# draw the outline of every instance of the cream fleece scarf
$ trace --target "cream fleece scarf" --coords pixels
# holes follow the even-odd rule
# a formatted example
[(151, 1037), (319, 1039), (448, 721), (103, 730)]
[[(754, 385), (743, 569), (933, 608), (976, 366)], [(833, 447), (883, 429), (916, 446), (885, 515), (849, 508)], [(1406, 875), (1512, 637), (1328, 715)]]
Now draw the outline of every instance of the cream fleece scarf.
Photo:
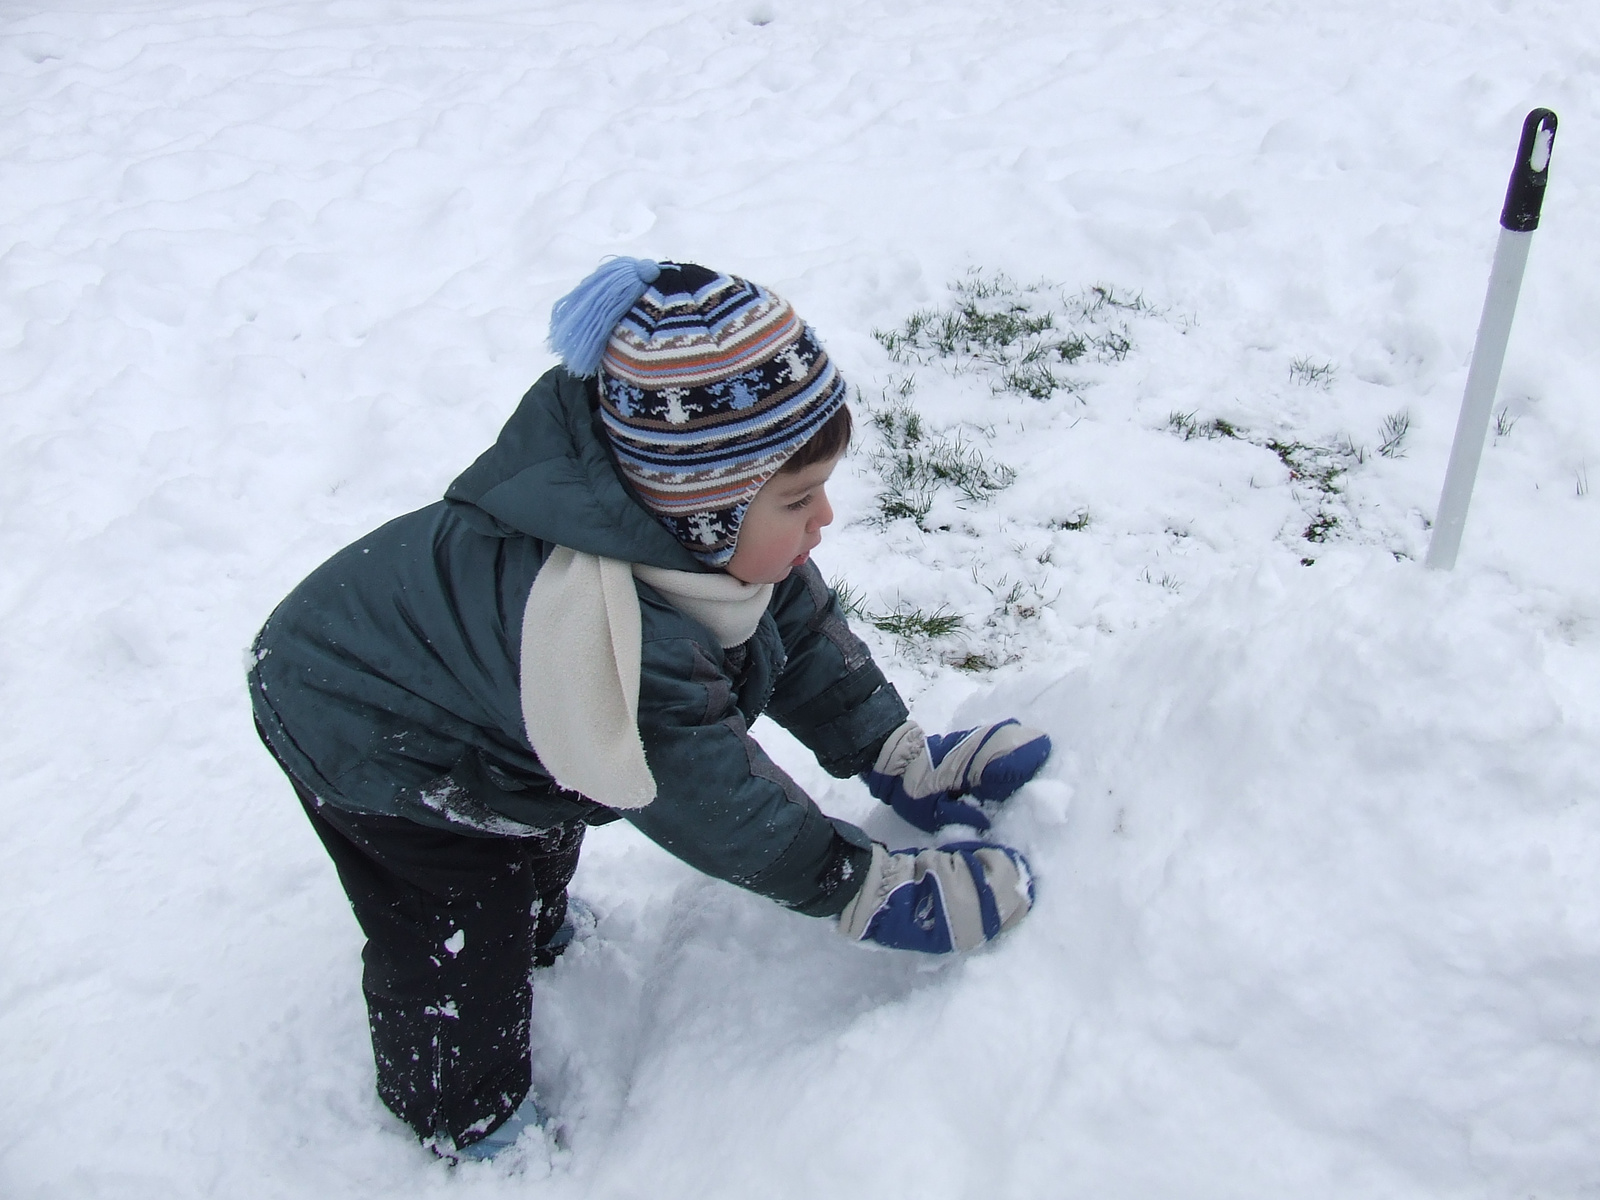
[(774, 585), (748, 585), (726, 574), (682, 572), (623, 562), (559, 547), (542, 566), (529, 594), (522, 625), (520, 698), (527, 732), (534, 752), (559, 785), (613, 808), (636, 809), (649, 804), (657, 792), (638, 731), (642, 628), (634, 576), (663, 593), (674, 606), (711, 629), (724, 647), (739, 645), (752, 636), (770, 600)]

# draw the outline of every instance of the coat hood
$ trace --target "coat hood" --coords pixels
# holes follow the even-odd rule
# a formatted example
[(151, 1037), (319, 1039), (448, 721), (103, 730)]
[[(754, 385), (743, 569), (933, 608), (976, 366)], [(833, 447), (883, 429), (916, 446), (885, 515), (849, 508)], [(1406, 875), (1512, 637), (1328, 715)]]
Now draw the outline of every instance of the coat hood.
[(681, 571), (707, 571), (630, 492), (618, 471), (600, 419), (594, 382), (579, 379), (558, 366), (541, 377), (522, 399), (492, 447), (450, 485), (444, 498), (470, 518), (474, 509), (491, 519), (472, 521), (478, 528), (503, 536), (524, 535), (594, 555)]

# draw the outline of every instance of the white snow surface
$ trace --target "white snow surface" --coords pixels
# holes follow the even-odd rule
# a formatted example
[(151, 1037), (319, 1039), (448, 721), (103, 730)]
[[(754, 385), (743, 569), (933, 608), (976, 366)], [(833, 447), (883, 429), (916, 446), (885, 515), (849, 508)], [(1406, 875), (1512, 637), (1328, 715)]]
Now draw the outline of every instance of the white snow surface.
[[(1533, 0), (1202, 1), (374, 0), (10, 0), (0, 12), (0, 307), (0, 1195), (24, 1197), (354, 1197), (1593, 1197), (1600, 1194), (1600, 496), (1595, 330), (1600, 327), (1600, 6)], [(252, 731), (242, 677), (250, 637), (280, 597), (328, 554), (387, 518), (430, 502), (484, 447), (550, 357), (542, 342), (550, 303), (609, 253), (694, 259), (762, 281), (794, 301), (860, 391), (861, 440), (834, 487), (839, 517), (818, 559), (872, 614), (944, 608), (963, 628), (933, 642), (862, 630), (928, 728), (1014, 713), (1051, 732), (1057, 753), (993, 830), (1031, 857), (1040, 894), (1030, 919), (988, 951), (954, 962), (858, 949), (808, 919), (692, 872), (621, 824), (592, 832), (576, 884), (601, 922), (536, 988), (536, 1083), (563, 1132), (487, 1165), (436, 1163), (376, 1101), (359, 984), (359, 933), (324, 855)], [(895, 363), (871, 334), (943, 304), (972, 268), (1035, 283), (1060, 311), (1096, 283), (1145, 307), (1109, 310), (1132, 349), (1077, 364), (1078, 389), (1038, 400), (1001, 390), (973, 363)], [(1522, 116), (1537, 104), (1561, 114), (1551, 176), (1458, 570), (1421, 568)], [(987, 504), (941, 494), (923, 522), (879, 519), (871, 410), (902, 385), (931, 427), (1017, 472)], [(900, 846), (926, 841), (764, 722), (759, 735), (825, 808)], [(1344, 471), (1321, 491), (1268, 444), (1320, 446)], [(1398, 457), (1375, 452), (1393, 414), (1410, 420)]]

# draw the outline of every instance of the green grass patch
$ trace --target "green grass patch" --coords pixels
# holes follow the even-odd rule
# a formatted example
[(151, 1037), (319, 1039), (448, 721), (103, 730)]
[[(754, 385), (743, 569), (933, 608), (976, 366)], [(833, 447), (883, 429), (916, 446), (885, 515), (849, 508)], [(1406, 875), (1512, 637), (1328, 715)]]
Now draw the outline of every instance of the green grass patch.
[(1016, 480), (1016, 470), (991, 458), (958, 435), (949, 435), (929, 429), (906, 395), (886, 392), (886, 403), (869, 411), (869, 425), (879, 436), (879, 445), (868, 458), (883, 484), (877, 499), (882, 521), (909, 518), (922, 526), (941, 490), (955, 492), (964, 503), (982, 504)]
[(945, 660), (957, 670), (969, 673), (984, 672), (994, 670), (999, 665), (991, 655), (985, 653), (967, 652), (959, 656)]
[(1077, 532), (1087, 529), (1093, 520), (1090, 511), (1086, 508), (1065, 517), (1052, 518), (1047, 523), (1047, 528), (1054, 530), (1060, 530)]
[(878, 630), (911, 642), (926, 642), (949, 636), (965, 627), (965, 618), (942, 605), (930, 611), (902, 601), (892, 612), (874, 612), (868, 606), (862, 593), (845, 579), (836, 578), (829, 584), (846, 615)]
[(950, 612), (942, 605), (930, 612), (904, 604), (893, 612), (868, 617), (868, 622), (880, 631), (910, 640), (931, 640), (947, 636), (961, 629), (966, 623), (961, 615)]
[(1331, 362), (1319, 362), (1308, 357), (1301, 357), (1292, 361), (1289, 368), (1290, 380), (1300, 385), (1310, 387), (1331, 388), (1337, 373), (1337, 367)]
[(1176, 410), (1169, 414), (1167, 427), (1186, 441), (1198, 439), (1211, 440), (1222, 438), (1246, 440), (1244, 434), (1238, 426), (1223, 418), (1216, 417), (1200, 422), (1193, 411), (1183, 412)]
[(1380, 430), (1380, 444), (1377, 451), (1380, 456), (1393, 459), (1403, 457), (1405, 453), (1404, 444), (1410, 429), (1410, 418), (1408, 412), (1402, 410), (1385, 417)]
[(992, 391), (1046, 400), (1059, 393), (1076, 393), (1085, 383), (1069, 369), (1084, 361), (1113, 362), (1124, 360), (1134, 347), (1127, 319), (1153, 311), (1143, 297), (1098, 284), (1069, 296), (1061, 286), (1044, 282), (1023, 284), (1006, 274), (974, 271), (950, 284), (951, 302), (942, 307), (914, 310), (898, 328), (874, 331), (874, 336), (895, 363), (940, 364), (950, 371), (980, 370), (990, 374)]

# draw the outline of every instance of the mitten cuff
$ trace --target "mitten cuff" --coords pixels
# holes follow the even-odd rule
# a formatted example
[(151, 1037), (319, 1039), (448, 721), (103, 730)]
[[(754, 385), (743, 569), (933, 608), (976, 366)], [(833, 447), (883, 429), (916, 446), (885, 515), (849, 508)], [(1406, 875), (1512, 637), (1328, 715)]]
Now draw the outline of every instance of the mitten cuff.
[(927, 738), (922, 728), (910, 719), (891, 732), (885, 741), (867, 777), (869, 788), (876, 797), (887, 802), (891, 799), (894, 781), (901, 780), (905, 794), (915, 797), (929, 795), (938, 789), (933, 782), (933, 766), (927, 751)]
[(913, 864), (911, 857), (891, 855), (883, 845), (875, 842), (872, 846), (871, 859), (861, 886), (856, 895), (839, 914), (837, 931), (851, 941), (861, 941), (872, 919), (894, 889), (912, 880)]

